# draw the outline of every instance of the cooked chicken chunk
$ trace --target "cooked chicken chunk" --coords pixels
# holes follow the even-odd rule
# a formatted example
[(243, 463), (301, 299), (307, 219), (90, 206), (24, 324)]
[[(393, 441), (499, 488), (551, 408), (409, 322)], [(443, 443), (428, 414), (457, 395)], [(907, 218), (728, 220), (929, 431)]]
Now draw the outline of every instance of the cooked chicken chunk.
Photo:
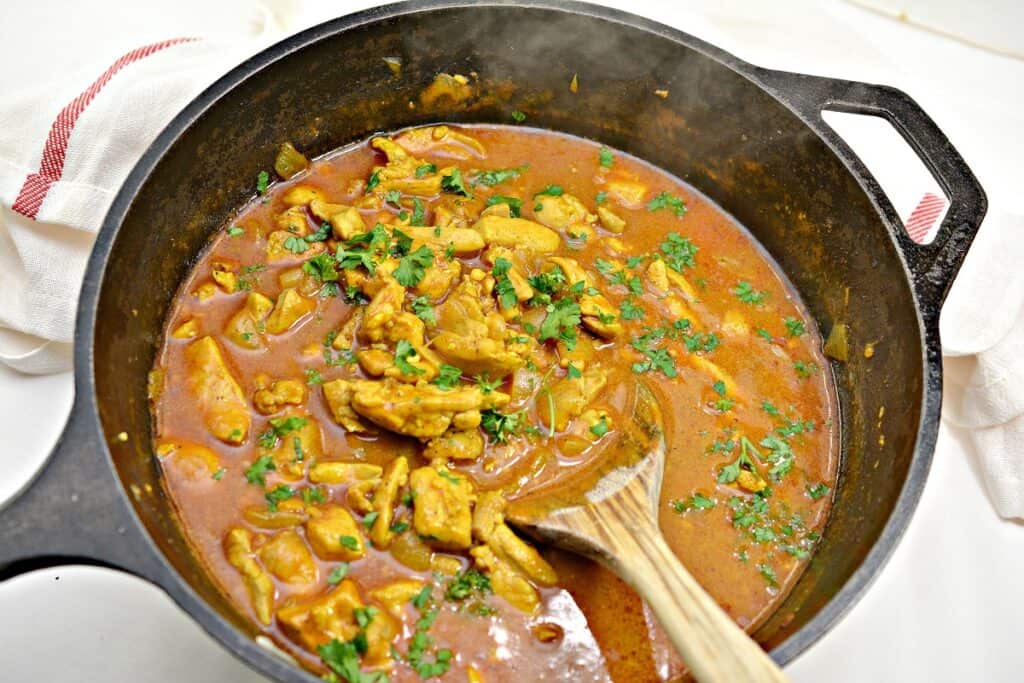
[(365, 554), (365, 547), (359, 524), (345, 508), (335, 505), (329, 505), (321, 509), (312, 508), (309, 513), (309, 519), (306, 523), (306, 536), (318, 557), (327, 560), (353, 561), (362, 558)]
[(188, 376), (188, 386), (196, 401), (196, 408), (203, 417), (208, 428), (214, 436), (225, 443), (237, 445), (245, 441), (250, 427), (250, 413), (243, 392), (234, 378), (215, 340), (211, 337), (206, 336), (189, 345), (184, 352)]
[(512, 335), (501, 315), (493, 310), (484, 310), (484, 304), (493, 309), (493, 300), (485, 298), (479, 283), (468, 277), (457, 286), (443, 303), (435, 309), (439, 332), (433, 340), (433, 348), (444, 361), (460, 368), (470, 375), (486, 375), (493, 378), (505, 377), (526, 362), (522, 355), (511, 349), (508, 340)]
[(386, 610), (397, 619), (401, 619), (405, 606), (423, 589), (425, 582), (415, 579), (404, 579), (383, 585), (370, 591), (370, 596), (383, 605)]
[(317, 462), (309, 468), (309, 477), (312, 482), (334, 485), (349, 484), (360, 482), (378, 480), (382, 475), (383, 469), (379, 466), (374, 464), (353, 462)]
[(317, 420), (309, 414), (291, 409), (287, 411), (279, 418), (272, 419), (270, 424), (294, 424), (299, 425), (284, 434), (276, 441), (276, 445), (269, 453), (273, 460), (278, 474), (286, 480), (295, 481), (303, 477), (307, 463), (317, 461), (323, 457), (323, 441), (321, 428)]
[(486, 244), (526, 250), (538, 253), (548, 253), (556, 251), (561, 245), (561, 237), (554, 231), (536, 222), (521, 218), (507, 218), (492, 214), (481, 217), (472, 227), (478, 231)]
[(256, 409), (264, 415), (268, 415), (278, 412), (287, 405), (301, 405), (305, 400), (306, 392), (304, 384), (295, 380), (281, 380), (268, 384), (259, 382), (259, 378), (257, 378), (259, 388), (254, 395), (253, 402)]
[(414, 503), (413, 527), (420, 536), (426, 538), (431, 543), (443, 548), (458, 549), (468, 548), (471, 542), (472, 504), (475, 496), (471, 485), (465, 476), (454, 474), (445, 468), (428, 467), (415, 469), (410, 475), (410, 482)]
[(317, 307), (314, 300), (304, 297), (294, 288), (289, 288), (282, 291), (279, 296), (273, 310), (266, 321), (266, 331), (271, 334), (280, 334), (287, 331), (296, 325), (296, 323), (311, 313)]
[(375, 546), (379, 548), (386, 548), (391, 542), (395, 533), (391, 526), (394, 519), (394, 509), (398, 501), (399, 491), (409, 481), (409, 471), (408, 460), (403, 456), (398, 456), (385, 467), (382, 478), (373, 495), (372, 506), (377, 515), (369, 535)]
[(548, 227), (565, 233), (573, 237), (588, 239), (594, 236), (594, 226), (597, 220), (597, 216), (590, 212), (584, 204), (576, 197), (568, 193), (564, 193), (558, 196), (542, 195), (535, 198), (535, 202), (540, 208), (535, 210), (537, 221)]
[(259, 550), (260, 559), (268, 571), (285, 583), (296, 585), (313, 585), (318, 579), (318, 569), (306, 544), (295, 531), (288, 529), (280, 532), (271, 537)]
[(484, 446), (483, 439), (479, 431), (474, 429), (462, 431), (449, 430), (440, 436), (429, 441), (423, 453), (424, 457), (430, 460), (474, 460), (482, 455)]
[(234, 343), (244, 348), (251, 349), (263, 348), (265, 344), (263, 335), (264, 327), (264, 320), (273, 308), (274, 304), (269, 298), (257, 292), (252, 292), (247, 297), (245, 303), (228, 322), (225, 331), (225, 336)]
[(326, 382), (322, 385), (323, 393), (335, 421), (349, 432), (360, 433), (365, 433), (374, 431), (361, 421), (351, 405), (354, 382), (339, 379), (334, 381)]
[(238, 570), (241, 575), (259, 621), (267, 626), (271, 623), (273, 604), (275, 596), (275, 587), (269, 575), (254, 558), (252, 533), (242, 528), (234, 528), (229, 531), (224, 541), (225, 553), (230, 564)]

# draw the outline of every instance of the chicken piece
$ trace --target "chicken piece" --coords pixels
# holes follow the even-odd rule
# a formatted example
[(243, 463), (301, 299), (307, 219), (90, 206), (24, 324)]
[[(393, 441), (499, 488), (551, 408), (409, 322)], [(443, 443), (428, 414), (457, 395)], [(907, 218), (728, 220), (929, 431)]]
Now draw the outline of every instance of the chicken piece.
[(395, 141), (412, 154), (440, 153), (447, 157), (465, 160), (474, 157), (483, 158), (486, 154), (486, 149), (477, 139), (444, 125), (438, 125), (412, 129), (405, 132), (396, 137)]
[(563, 340), (559, 340), (557, 344), (559, 363), (560, 367), (567, 368), (570, 363), (578, 370), (582, 371), (596, 356), (597, 351), (591, 338), (585, 335), (582, 335), (577, 338), (574, 348), (570, 350)]
[(308, 218), (308, 214), (305, 206), (292, 206), (275, 216), (275, 222), (279, 229), (295, 235), (303, 236), (309, 233)]
[(374, 172), (379, 181), (373, 192), (382, 196), (387, 190), (397, 190), (404, 194), (420, 196), (433, 196), (441, 193), (441, 173), (429, 174), (417, 179), (415, 175), (416, 169), (423, 166), (426, 162), (409, 154), (403, 147), (389, 137), (376, 137), (371, 140), (371, 146), (383, 152), (387, 157), (387, 164), (383, 167), (377, 167)]
[(472, 254), (484, 248), (484, 241), (479, 232), (470, 228), (436, 227), (407, 226), (402, 228), (403, 232), (413, 239), (413, 251), (422, 243), (438, 251), (443, 251), (451, 245), (454, 254), (461, 255)]
[[(277, 230), (270, 233), (267, 237), (266, 256), (268, 262), (289, 261), (304, 261), (324, 251), (326, 247), (323, 242), (308, 243), (300, 236), (286, 230)], [(287, 247), (290, 245), (303, 250), (295, 251)]]
[(375, 588), (369, 592), (370, 597), (378, 602), (395, 618), (401, 620), (405, 606), (422, 590), (425, 585), (423, 581), (416, 579), (403, 579)]
[(449, 430), (442, 435), (429, 441), (422, 455), (429, 460), (440, 460), (445, 461), (449, 459), (460, 460), (474, 460), (482, 455), (484, 445), (482, 435), (476, 430), (457, 431)]
[(651, 286), (659, 293), (664, 294), (668, 292), (670, 284), (667, 274), (667, 268), (663, 259), (656, 259), (651, 261), (646, 270), (646, 277)]
[(331, 204), (314, 200), (310, 206), (311, 210), (320, 220), (327, 221), (331, 226), (334, 237), (340, 240), (352, 240), (355, 236), (367, 233), (367, 227), (359, 210), (354, 207), (340, 204)]
[(265, 568), (280, 580), (291, 585), (303, 585), (310, 586), (318, 580), (318, 569), (306, 544), (297, 532), (289, 529), (280, 532), (271, 537), (259, 550), (259, 556)]
[[(564, 377), (551, 384), (549, 389), (554, 408), (554, 428), (560, 432), (566, 429), (571, 418), (581, 415), (605, 386), (607, 379), (607, 371), (593, 364), (582, 371), (581, 377), (575, 378)], [(540, 411), (540, 420), (547, 427), (551, 427), (550, 421), (551, 417), (549, 411)]]
[(525, 364), (524, 357), (512, 350), (506, 341), (510, 334), (506, 324), (499, 314), (490, 309), (485, 315), (484, 305), (493, 310), (494, 301), (486, 296), (481, 285), (467, 276), (435, 311), (439, 332), (432, 342), (433, 348), (444, 361), (460, 368), (469, 375), (486, 375), (495, 379), (504, 377)]
[(567, 283), (571, 286), (583, 281), (586, 290), (580, 297), (579, 302), (582, 325), (596, 335), (609, 340), (620, 333), (623, 329), (616, 310), (601, 293), (592, 294), (596, 289), (592, 280), (587, 273), (574, 258), (563, 257), (548, 257), (547, 261), (560, 269), (564, 273)]
[(172, 458), (173, 465), (177, 470), (186, 474), (189, 479), (196, 481), (212, 478), (221, 468), (221, 462), (216, 453), (207, 447), (197, 444), (173, 441), (163, 441), (155, 448), (157, 456), (163, 459)]
[(276, 440), (276, 446), (268, 452), (274, 462), (278, 475), (289, 481), (295, 481), (305, 476), (305, 463), (318, 461), (323, 455), (323, 443), (320, 425), (313, 417), (305, 413), (289, 409), (281, 418), (271, 418), (271, 426), (294, 424), (299, 425)]
[(379, 483), (379, 479), (372, 479), (374, 480), (359, 481), (349, 486), (345, 493), (346, 501), (350, 508), (356, 512), (364, 515), (372, 511), (373, 507), (372, 500), (373, 493)]
[(316, 307), (315, 301), (304, 297), (293, 288), (282, 290), (273, 310), (266, 321), (266, 331), (271, 334), (280, 334), (289, 330), (293, 327), (302, 319), (313, 312)]
[(745, 469), (740, 469), (739, 474), (736, 480), (737, 485), (744, 490), (752, 493), (756, 493), (764, 490), (768, 485), (767, 481), (756, 471), (749, 471)]
[(732, 376), (718, 365), (704, 356), (695, 354), (688, 354), (687, 358), (691, 364), (698, 370), (706, 374), (714, 380), (722, 382), (725, 387), (726, 395), (740, 399), (746, 399), (746, 394), (740, 388)]
[(385, 467), (380, 484), (376, 488), (372, 502), (372, 509), (378, 513), (369, 534), (371, 540), (377, 548), (387, 548), (393, 539), (395, 532), (391, 529), (394, 516), (394, 509), (396, 505), (400, 488), (407, 484), (409, 477), (408, 459), (403, 456), (398, 456)]
[(428, 539), (431, 543), (447, 549), (463, 549), (470, 547), (472, 521), (471, 506), (475, 498), (473, 488), (466, 477), (453, 474), (445, 468), (436, 468), (428, 466), (413, 470), (409, 477), (414, 503), (413, 527), (420, 536)]
[(607, 193), (620, 203), (628, 208), (642, 208), (646, 196), (648, 191), (648, 187), (642, 183), (634, 181), (624, 180), (613, 180), (608, 182), (607, 187)]
[(309, 468), (309, 477), (312, 482), (332, 485), (351, 484), (369, 481), (376, 481), (382, 476), (383, 468), (374, 464), (354, 462), (339, 462), (335, 461), (327, 462), (319, 461)]
[(313, 200), (326, 201), (326, 200), (321, 190), (310, 186), (300, 185), (288, 189), (283, 195), (282, 198), (283, 203), (289, 206), (302, 206), (310, 204)]
[(268, 386), (260, 386), (253, 396), (253, 404), (259, 412), (265, 415), (271, 415), (281, 410), (288, 405), (300, 405), (306, 401), (306, 390), (304, 384), (296, 380), (281, 380), (274, 382)]
[(750, 336), (750, 327), (744, 315), (738, 311), (731, 309), (724, 314), (721, 328), (723, 333), (727, 336), (737, 338)]
[(179, 339), (188, 339), (197, 337), (199, 332), (198, 322), (194, 319), (189, 319), (176, 328), (172, 334), (173, 337)]
[(540, 597), (538, 592), (528, 580), (505, 562), (496, 556), (489, 546), (484, 545), (474, 547), (469, 551), (475, 562), (489, 577), (492, 588), (496, 594), (503, 598), (514, 607), (529, 614), (533, 614), (538, 611), (540, 604)]
[(269, 298), (257, 292), (253, 292), (248, 295), (244, 304), (232, 317), (227, 323), (224, 334), (233, 343), (244, 348), (253, 350), (263, 348), (265, 344), (262, 332), (265, 328), (264, 320), (273, 308), (274, 304)]
[(265, 504), (250, 506), (243, 511), (243, 516), (248, 523), (262, 529), (272, 530), (296, 527), (304, 523), (308, 517), (304, 504), (300, 498), (290, 498), (278, 503), (277, 511), (270, 511)]
[(386, 371), (393, 366), (394, 355), (386, 350), (371, 348), (359, 350), (356, 354), (356, 358), (360, 368), (366, 374), (371, 377), (382, 377)]
[(335, 505), (329, 505), (321, 509), (311, 509), (305, 526), (307, 539), (318, 557), (324, 560), (354, 561), (365, 556), (366, 550), (359, 524), (345, 508)]
[(214, 261), (211, 266), (211, 275), (214, 281), (227, 293), (232, 293), (236, 291), (238, 282), (237, 271), (237, 264), (220, 261)]
[[(331, 345), (334, 350), (350, 350), (356, 335), (356, 332), (362, 323), (364, 308), (357, 308), (343, 324)], [(354, 271), (345, 271), (349, 273)]]
[(360, 420), (358, 415), (352, 407), (351, 402), (354, 384), (352, 381), (339, 379), (323, 383), (322, 388), (325, 399), (331, 411), (332, 416), (337, 424), (341, 425), (346, 431), (356, 433), (369, 433), (374, 431)]
[(423, 278), (415, 285), (413, 292), (418, 295), (424, 295), (433, 300), (441, 299), (449, 290), (454, 282), (458, 279), (462, 272), (461, 263), (457, 260), (435, 259), (434, 265), (426, 267)]
[(196, 401), (195, 406), (213, 436), (228, 444), (237, 445), (245, 441), (250, 428), (251, 420), (244, 394), (231, 372), (215, 340), (208, 335), (188, 345), (184, 352), (187, 374), (187, 384)]
[(275, 596), (275, 589), (272, 579), (254, 558), (252, 533), (242, 528), (233, 528), (227, 534), (224, 541), (225, 552), (229, 563), (239, 571), (259, 621), (265, 625), (271, 624), (273, 603)]
[(382, 427), (391, 431), (425, 440), (440, 436), (463, 414), (484, 409), (500, 408), (509, 402), (509, 395), (496, 391), (485, 395), (478, 387), (464, 386), (447, 390), (428, 384), (409, 385), (389, 378), (382, 381), (363, 380), (352, 382), (351, 405), (355, 412)]
[(682, 274), (672, 269), (668, 269), (666, 273), (671, 283), (681, 291), (688, 302), (697, 302), (700, 298), (696, 289)]
[[(284, 607), (277, 611), (277, 618), (284, 633), (292, 640), (312, 652), (333, 640), (346, 642), (356, 637), (360, 631), (355, 615), (356, 609), (365, 607), (355, 583), (349, 579), (345, 579), (333, 589), (313, 599)], [(371, 666), (379, 666), (389, 663), (391, 642), (398, 633), (398, 625), (390, 615), (384, 612), (376, 612), (366, 629), (367, 650), (362, 663)]]
[(597, 216), (589, 211), (585, 205), (576, 197), (568, 193), (564, 193), (558, 196), (542, 195), (535, 197), (535, 204), (541, 208), (534, 208), (536, 220), (547, 227), (563, 232), (573, 237), (588, 239), (594, 235), (594, 226), (597, 220)]
[(528, 300), (534, 296), (534, 291), (523, 272), (519, 259), (511, 249), (498, 246), (492, 246), (487, 249), (482, 256), (482, 260), (493, 268), (498, 260), (503, 259), (510, 264), (506, 273), (516, 295), (517, 300), (521, 302)]
[[(364, 310), (363, 319), (358, 332), (359, 338), (368, 343), (381, 343), (388, 340), (393, 336), (390, 331), (401, 313), (405, 297), (405, 288), (393, 280), (387, 280), (374, 296)], [(423, 344), (423, 322), (419, 321), (419, 336), (407, 340), (415, 346)], [(416, 324), (403, 318), (403, 323), (411, 325), (415, 331)]]
[(474, 537), (489, 546), (496, 556), (533, 581), (542, 585), (553, 585), (557, 580), (557, 575), (549, 563), (532, 547), (517, 536), (505, 522), (504, 511), (507, 503), (504, 497), (497, 491), (488, 491), (480, 495), (473, 516), (472, 529)]
[(597, 213), (604, 228), (613, 233), (620, 234), (624, 232), (626, 225), (625, 220), (620, 217), (611, 210), (605, 207), (597, 207)]
[(486, 244), (525, 250), (540, 253), (550, 253), (556, 251), (561, 245), (562, 241), (558, 233), (536, 222), (521, 218), (506, 218), (494, 214), (480, 217), (472, 227), (478, 231)]
[(216, 294), (218, 289), (216, 284), (212, 282), (206, 282), (198, 286), (194, 294), (200, 302), (206, 301)]
[[(441, 195), (434, 203), (434, 225), (442, 228), (469, 229), (472, 224), (479, 219), (484, 205), (484, 200), (481, 196), (467, 197), (460, 195), (446, 193)], [(452, 175), (455, 170), (454, 166), (440, 169), (439, 176), (443, 177)]]

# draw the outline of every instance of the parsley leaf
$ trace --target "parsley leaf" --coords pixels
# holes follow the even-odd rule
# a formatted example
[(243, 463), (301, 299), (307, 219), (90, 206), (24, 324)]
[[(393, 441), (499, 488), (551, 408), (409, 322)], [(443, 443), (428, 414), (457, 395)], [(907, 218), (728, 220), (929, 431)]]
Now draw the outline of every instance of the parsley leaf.
[(269, 181), (269, 173), (266, 171), (260, 171), (257, 177), (256, 190), (259, 195), (263, 195), (266, 191), (268, 187)]
[(318, 385), (323, 383), (323, 379), (319, 371), (312, 368), (310, 368), (305, 370), (306, 383), (309, 385)]
[(342, 535), (339, 539), (340, 544), (346, 549), (354, 551), (358, 551), (360, 547), (360, 542), (356, 537), (349, 535)]
[(682, 273), (685, 267), (694, 267), (695, 263), (694, 257), (698, 249), (691, 241), (675, 232), (671, 232), (666, 235), (666, 240), (660, 246), (662, 252), (665, 256), (666, 265), (676, 271)]
[(523, 165), (515, 168), (499, 169), (478, 172), (474, 177), (472, 183), (474, 186), (480, 184), (491, 187), (501, 183), (518, 177), (529, 168), (528, 164)]
[(552, 184), (547, 186), (542, 190), (534, 194), (534, 198), (541, 196), (547, 196), (558, 197), (564, 194), (564, 190), (561, 186)]
[(599, 421), (589, 428), (590, 432), (599, 438), (604, 436), (608, 432), (609, 428), (608, 422), (606, 417), (602, 415)]
[(420, 166), (415, 169), (415, 176), (417, 179), (421, 179), (427, 175), (437, 172), (437, 166), (432, 163), (427, 163)]
[(512, 267), (512, 263), (506, 259), (500, 257), (495, 259), (492, 274), (495, 279), (495, 290), (500, 304), (503, 309), (508, 309), (514, 307), (518, 302), (518, 297), (516, 293), (515, 288), (508, 274)]
[(610, 150), (605, 147), (601, 147), (599, 153), (599, 163), (602, 168), (611, 168), (614, 161), (614, 157)]
[(251, 465), (245, 471), (245, 477), (250, 484), (257, 484), (264, 487), (266, 483), (265, 478), (268, 472), (276, 469), (273, 459), (268, 455), (262, 455)]
[(461, 169), (453, 168), (450, 174), (442, 176), (441, 183), (441, 187), (442, 191), (471, 198), (473, 196), (465, 186), (465, 183), (461, 173)]
[(444, 389), (451, 389), (458, 385), (463, 371), (458, 367), (443, 363), (439, 369), (439, 375), (433, 380), (433, 384)]
[(335, 585), (341, 582), (349, 572), (350, 566), (348, 562), (342, 562), (331, 570), (327, 578), (327, 583), (330, 585)]
[(448, 582), (445, 592), (445, 598), (451, 601), (460, 601), (470, 597), (473, 593), (486, 594), (492, 592), (490, 580), (488, 576), (475, 569), (469, 569), (461, 572)]
[(514, 436), (522, 426), (524, 418), (524, 412), (505, 414), (489, 409), (481, 412), (481, 426), (493, 441), (500, 443), (507, 442), (510, 436)]
[(284, 418), (273, 418), (269, 421), (270, 427), (258, 437), (258, 445), (263, 448), (268, 449), (273, 448), (276, 444), (278, 438), (282, 438), (291, 432), (306, 426), (308, 420), (295, 416)]
[(436, 319), (433, 305), (430, 299), (427, 295), (422, 295), (413, 299), (410, 303), (410, 308), (415, 315), (428, 324), (436, 324)]
[(681, 217), (686, 213), (687, 209), (685, 202), (680, 198), (667, 192), (662, 191), (647, 203), (647, 209), (650, 211), (655, 211), (667, 208), (671, 209), (677, 217)]
[(284, 240), (283, 247), (290, 252), (298, 254), (303, 253), (308, 249), (308, 243), (303, 238), (291, 235)]
[(515, 197), (500, 195), (493, 195), (487, 199), (486, 206), (492, 206), (500, 204), (507, 204), (510, 208), (510, 217), (520, 217), (521, 213), (522, 200)]
[(580, 306), (577, 302), (569, 298), (561, 298), (548, 307), (548, 313), (540, 327), (540, 341), (556, 338), (566, 341), (570, 339), (575, 340), (576, 334), (576, 328), (581, 322)]
[(595, 202), (598, 204), (602, 204), (606, 201), (608, 192), (604, 191), (596, 193)]
[(337, 282), (339, 279), (339, 275), (335, 267), (335, 262), (334, 258), (331, 254), (324, 252), (306, 261), (302, 267), (302, 271), (323, 282)]
[(433, 263), (434, 253), (423, 244), (415, 251), (401, 258), (398, 266), (392, 274), (400, 284), (406, 287), (413, 287), (421, 281), (425, 274), (425, 269)]
[(245, 234), (245, 229), (238, 226), (232, 226), (228, 228), (227, 232), (229, 236), (234, 237), (241, 236), (239, 235)]
[(809, 497), (813, 500), (817, 500), (825, 496), (830, 490), (828, 486), (823, 483), (818, 483), (806, 486), (806, 491)]
[(512, 110), (511, 117), (515, 123), (521, 123), (525, 121), (527, 117), (525, 113), (519, 110)]
[(270, 512), (276, 512), (278, 508), (278, 503), (292, 497), (294, 493), (290, 486), (280, 484), (273, 489), (265, 494), (265, 496)]
[(369, 193), (379, 184), (380, 180), (379, 171), (375, 169), (371, 174), (368, 180), (366, 188), (364, 193)]
[(394, 359), (397, 369), (404, 375), (419, 375), (424, 374), (425, 370), (411, 364), (408, 360), (411, 356), (416, 356), (417, 352), (409, 341), (405, 339), (397, 341)]
[(767, 296), (767, 292), (755, 290), (749, 281), (741, 280), (731, 292), (742, 302), (753, 305), (762, 304)]
[(425, 226), (425, 208), (422, 202), (418, 197), (413, 197), (413, 203), (414, 207), (413, 212), (410, 218), (410, 225), (415, 226)]
[(786, 317), (784, 323), (790, 337), (797, 337), (806, 333), (806, 327), (804, 322), (796, 318)]

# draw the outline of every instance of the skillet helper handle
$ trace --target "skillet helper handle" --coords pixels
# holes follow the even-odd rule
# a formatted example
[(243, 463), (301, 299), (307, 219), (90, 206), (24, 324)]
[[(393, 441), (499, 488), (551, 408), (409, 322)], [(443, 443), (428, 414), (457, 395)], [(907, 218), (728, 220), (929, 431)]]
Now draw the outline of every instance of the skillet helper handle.
[(0, 508), (0, 581), (33, 570), (59, 565), (82, 564), (108, 566), (147, 578), (154, 576), (154, 557), (150, 541), (121, 492), (116, 476), (107, 458), (98, 432), (85, 416), (87, 412), (76, 407), (49, 458), (26, 487)]
[[(633, 547), (622, 547), (613, 558), (602, 558), (644, 598), (696, 680), (703, 683), (785, 683), (788, 679), (771, 657), (733, 621), (704, 590), (672, 552), (653, 520), (646, 519), (630, 525), (629, 534), (620, 535), (620, 542)], [(622, 527), (609, 528), (605, 531), (621, 533)]]
[(960, 267), (987, 211), (987, 198), (974, 173), (930, 116), (906, 93), (888, 86), (761, 69), (759, 75), (766, 86), (810, 123), (872, 190), (881, 195), (877, 182), (853, 152), (820, 115), (826, 110), (881, 117), (890, 123), (911, 147), (945, 193), (950, 205), (934, 240), (928, 244), (919, 244), (910, 239), (891, 206), (887, 206), (898, 244), (923, 300), (932, 306), (936, 315)]

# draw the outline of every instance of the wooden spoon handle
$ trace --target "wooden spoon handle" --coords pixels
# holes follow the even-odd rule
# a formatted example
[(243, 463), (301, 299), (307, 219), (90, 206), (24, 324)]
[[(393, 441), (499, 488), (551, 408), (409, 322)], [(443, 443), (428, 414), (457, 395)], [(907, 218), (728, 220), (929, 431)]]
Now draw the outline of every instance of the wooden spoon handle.
[(671, 551), (653, 520), (637, 520), (625, 530), (621, 520), (615, 520), (605, 529), (615, 541), (615, 554), (601, 558), (637, 591), (651, 607), (665, 631), (696, 679), (702, 683), (785, 682), (785, 675), (769, 656), (732, 620), (702, 588)]

